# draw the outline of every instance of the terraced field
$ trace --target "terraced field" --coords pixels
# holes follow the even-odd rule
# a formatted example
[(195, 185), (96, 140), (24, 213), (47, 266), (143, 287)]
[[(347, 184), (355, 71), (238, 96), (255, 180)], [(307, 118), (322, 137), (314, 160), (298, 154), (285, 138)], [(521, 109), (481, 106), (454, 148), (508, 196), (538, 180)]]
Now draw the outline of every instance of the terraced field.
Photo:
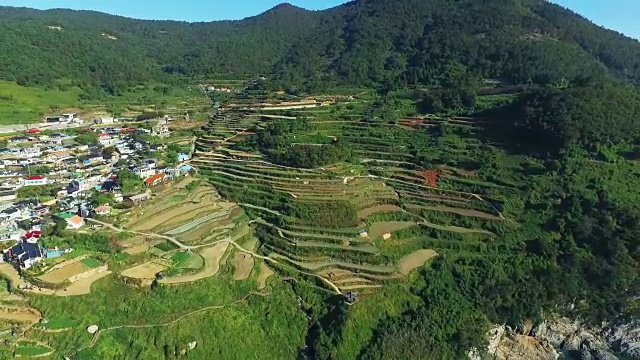
[[(477, 172), (444, 164), (430, 165), (426, 159), (447, 156), (436, 151), (442, 147), (433, 142), (434, 148), (416, 148), (416, 144), (423, 144), (431, 131), (445, 125), (468, 132), (476, 131), (481, 124), (467, 120), (445, 119), (403, 119), (397, 125), (353, 120), (315, 121), (304, 123), (305, 133), (291, 134), (291, 147), (301, 143), (319, 146), (331, 139), (347, 142), (354, 158), (350, 162), (315, 168), (299, 168), (274, 161), (268, 152), (256, 150), (255, 145), (256, 135), (276, 122), (295, 122), (303, 120), (287, 116), (266, 116), (229, 110), (213, 116), (203, 130), (207, 133), (198, 140), (192, 164), (224, 198), (239, 203), (254, 222), (260, 242), (260, 252), (301, 272), (315, 274), (330, 282), (343, 291), (376, 287), (386, 280), (400, 277), (438, 254), (455, 254), (458, 248), (478, 248), (502, 226), (516, 226), (508, 221), (501, 198), (504, 192), (518, 192), (514, 188), (478, 178)], [(460, 154), (473, 154), (481, 144), (472, 141), (456, 150)], [(244, 270), (236, 277), (245, 277), (248, 263), (241, 266)], [(234, 263), (241, 264), (244, 259), (235, 254)]]

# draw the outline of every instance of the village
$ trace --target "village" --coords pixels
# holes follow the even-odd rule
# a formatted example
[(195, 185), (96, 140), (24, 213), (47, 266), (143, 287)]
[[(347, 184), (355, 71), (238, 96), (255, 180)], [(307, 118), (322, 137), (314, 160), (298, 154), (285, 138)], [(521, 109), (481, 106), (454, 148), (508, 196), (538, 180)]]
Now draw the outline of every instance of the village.
[[(68, 230), (77, 231), (98, 226), (87, 224), (87, 220), (96, 216), (108, 216), (114, 207), (138, 205), (150, 199), (150, 189), (174, 179), (189, 174), (193, 168), (187, 163), (191, 156), (190, 145), (173, 146), (184, 151), (168, 151), (164, 141), (170, 134), (168, 123), (172, 119), (166, 116), (160, 119), (148, 119), (143, 126), (129, 127), (118, 124), (121, 120), (110, 117), (93, 120), (90, 125), (74, 131), (53, 131), (34, 127), (16, 135), (6, 138), (6, 147), (0, 150), (0, 247), (3, 252), (3, 261), (9, 263), (19, 272), (30, 268), (42, 260), (60, 256), (74, 249), (47, 249), (38, 242), (45, 228), (61, 224)], [(44, 124), (87, 124), (75, 114), (45, 117)], [(110, 203), (98, 203), (102, 199), (109, 199)]]

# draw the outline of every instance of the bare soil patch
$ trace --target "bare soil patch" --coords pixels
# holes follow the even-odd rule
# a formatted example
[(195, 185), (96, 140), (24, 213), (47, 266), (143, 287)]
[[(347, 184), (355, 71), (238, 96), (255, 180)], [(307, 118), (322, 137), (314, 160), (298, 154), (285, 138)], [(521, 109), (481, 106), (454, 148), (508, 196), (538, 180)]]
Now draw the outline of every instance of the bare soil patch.
[(198, 178), (192, 176), (188, 176), (184, 178), (174, 186), (179, 189), (183, 189), (186, 188), (187, 185), (193, 182), (198, 180)]
[(368, 234), (371, 239), (376, 239), (380, 237), (386, 233), (391, 233), (410, 227), (418, 225), (413, 222), (408, 222), (392, 221), (390, 222), (382, 222), (373, 224), (370, 228)]
[(9, 264), (4, 262), (0, 262), (0, 273), (4, 274), (5, 275), (11, 280), (12, 284), (14, 287), (18, 287), (20, 285), (24, 285), (25, 283), (20, 277), (17, 271)]
[(63, 290), (56, 291), (55, 295), (60, 296), (72, 296), (85, 295), (90, 293), (92, 284), (98, 280), (112, 273), (111, 271), (103, 271), (92, 276), (73, 282), (70, 286)]
[(22, 307), (0, 306), (0, 319), (4, 320), (31, 323), (31, 324), (36, 323), (41, 319), (41, 315), (39, 311), (32, 308)]
[(134, 255), (138, 254), (143, 253), (149, 250), (150, 248), (148, 244), (141, 244), (143, 245), (139, 245), (131, 247), (130, 247), (122, 252), (130, 255)]
[(333, 283), (337, 285), (342, 284), (349, 284), (360, 283), (371, 284), (372, 282), (371, 280), (363, 278), (355, 277), (347, 277), (349, 278), (344, 278), (336, 280), (332, 280)]
[(399, 261), (398, 268), (399, 272), (404, 275), (408, 275), (411, 271), (423, 265), (428, 260), (438, 255), (438, 253), (433, 250), (429, 249), (422, 249), (405, 256)]
[(161, 263), (156, 260), (153, 260), (133, 267), (122, 271), (121, 275), (127, 277), (143, 279), (154, 279), (157, 273), (166, 270), (169, 266), (166, 264)]
[(233, 279), (237, 281), (247, 279), (252, 271), (254, 265), (254, 261), (253, 257), (249, 254), (242, 252), (236, 252), (232, 261), (234, 269)]
[(65, 265), (61, 267), (54, 270), (50, 271), (39, 277), (39, 279), (45, 282), (56, 284), (61, 283), (70, 278), (74, 276), (90, 270), (90, 268), (79, 261), (77, 261)]
[(376, 213), (387, 212), (401, 212), (404, 210), (403, 209), (395, 205), (386, 204), (384, 205), (378, 205), (371, 207), (366, 208), (358, 212), (358, 218), (362, 219)]
[(161, 284), (175, 284), (179, 283), (192, 282), (213, 276), (218, 272), (221, 264), (224, 264), (223, 258), (227, 249), (231, 245), (227, 242), (223, 242), (204, 249), (199, 252), (204, 260), (204, 265), (203, 270), (191, 275), (185, 275), (165, 278), (159, 281)]
[(267, 286), (266, 285), (268, 278), (275, 274), (275, 272), (263, 262), (260, 263), (260, 264), (258, 280), (258, 289), (263, 289)]

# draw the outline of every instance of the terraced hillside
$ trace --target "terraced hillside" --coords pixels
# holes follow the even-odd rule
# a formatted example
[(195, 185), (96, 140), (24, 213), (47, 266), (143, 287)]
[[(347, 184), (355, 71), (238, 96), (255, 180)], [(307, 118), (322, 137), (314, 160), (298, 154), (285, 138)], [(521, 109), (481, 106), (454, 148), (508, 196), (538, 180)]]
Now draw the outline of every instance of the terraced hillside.
[[(403, 119), (394, 124), (359, 121), (321, 121), (227, 110), (212, 117), (204, 129), (206, 133), (198, 140), (193, 164), (225, 198), (239, 203), (253, 220), (263, 253), (278, 262), (306, 274), (322, 277), (342, 291), (375, 288), (387, 280), (400, 278), (437, 254), (455, 256), (461, 249), (478, 253), (501, 232), (517, 225), (510, 218), (507, 200), (522, 191), (504, 181), (489, 181), (473, 170), (470, 162), (466, 168), (446, 159), (472, 157), (484, 149), (479, 139), (454, 144), (458, 134), (474, 134), (483, 123), (458, 119)], [(295, 167), (280, 160), (306, 151), (322, 158), (338, 142), (351, 154), (347, 160), (312, 168)], [(279, 135), (270, 137), (279, 149), (260, 147), (266, 133)], [(288, 133), (274, 132), (274, 128), (295, 129)]]

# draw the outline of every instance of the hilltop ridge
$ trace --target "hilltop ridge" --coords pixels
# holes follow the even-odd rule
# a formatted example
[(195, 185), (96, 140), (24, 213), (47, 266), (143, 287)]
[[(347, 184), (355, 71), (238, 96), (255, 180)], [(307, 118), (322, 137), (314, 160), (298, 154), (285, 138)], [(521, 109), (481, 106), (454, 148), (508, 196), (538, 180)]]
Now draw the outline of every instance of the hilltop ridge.
[[(402, 0), (394, 1), (360, 0), (322, 11), (310, 11), (284, 3), (259, 15), (241, 20), (194, 23), (171, 21), (138, 20), (91, 11), (47, 10), (0, 7), (0, 28), (4, 35), (0, 43), (0, 80), (16, 81), (22, 84), (54, 84), (63, 77), (87, 87), (95, 87), (110, 93), (117, 93), (119, 88), (151, 80), (169, 82), (182, 78), (204, 78), (217, 74), (274, 74), (279, 83), (314, 89), (326, 83), (361, 85), (444, 85), (456, 82), (458, 78), (491, 79), (507, 83), (551, 83), (585, 77), (634, 83), (638, 83), (640, 76), (640, 43), (615, 32), (598, 27), (577, 14), (542, 0), (435, 1)], [(118, 41), (105, 41), (102, 32), (114, 37)], [(49, 26), (61, 27), (60, 31), (52, 31)]]

